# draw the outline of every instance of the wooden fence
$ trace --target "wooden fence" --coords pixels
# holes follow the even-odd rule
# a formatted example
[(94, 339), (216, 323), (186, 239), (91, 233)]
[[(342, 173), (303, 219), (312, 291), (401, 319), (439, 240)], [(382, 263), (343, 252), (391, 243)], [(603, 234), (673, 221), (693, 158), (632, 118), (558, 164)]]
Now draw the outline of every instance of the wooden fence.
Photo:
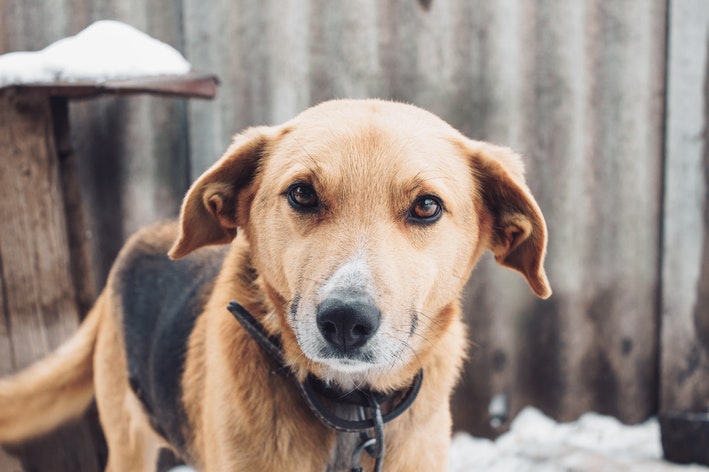
[[(497, 0), (265, 0), (110, 2), (106, 0), (0, 0), (0, 52), (38, 49), (99, 19), (122, 20), (180, 49), (196, 69), (217, 73), (222, 83), (217, 100), (189, 103), (161, 98), (102, 98), (71, 105), (72, 137), (89, 235), (93, 283), (101, 288), (114, 256), (129, 233), (155, 220), (174, 216), (188, 183), (220, 155), (234, 133), (249, 125), (281, 123), (310, 105), (334, 97), (384, 97), (415, 103), (439, 115), (469, 136), (511, 146), (526, 156), (529, 184), (547, 218), (550, 234), (547, 268), (555, 294), (547, 302), (536, 301), (518, 275), (498, 267), (487, 257), (475, 272), (464, 298), (473, 348), (454, 401), (455, 427), (490, 437), (501, 433), (523, 405), (535, 405), (559, 420), (570, 420), (589, 410), (610, 414), (632, 424), (664, 410), (703, 410), (709, 405), (709, 217), (705, 209), (709, 168), (707, 113), (709, 106), (709, 3), (704, 0)], [(491, 424), (487, 408), (495, 395), (507, 402), (509, 415), (501, 424)], [(0, 457), (0, 470), (12, 470), (21, 466), (10, 457)], [(19, 454), (25, 467), (41, 469), (35, 456)], [(8, 349), (0, 330), (0, 353)]]

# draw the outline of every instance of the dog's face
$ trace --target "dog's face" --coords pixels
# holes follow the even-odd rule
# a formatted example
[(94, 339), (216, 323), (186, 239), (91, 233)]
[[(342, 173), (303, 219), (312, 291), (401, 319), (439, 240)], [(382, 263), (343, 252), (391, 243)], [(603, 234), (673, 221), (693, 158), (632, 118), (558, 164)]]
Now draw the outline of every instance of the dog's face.
[(377, 101), (336, 101), (312, 108), (279, 128), (256, 128), (238, 137), (225, 156), (194, 185), (184, 202), (182, 233), (171, 254), (179, 258), (199, 246), (229, 241), (242, 228), (251, 246), (252, 261), (278, 314), (288, 362), (344, 387), (366, 384), (378, 388), (389, 388), (411, 377), (421, 361), (443, 336), (458, 313), (458, 297), (483, 249), (491, 248), (500, 263), (521, 271), (539, 297), (550, 293), (542, 265), (546, 241), (544, 221), (524, 183), (518, 158), (506, 149), (470, 141), (436, 117), (413, 106)]

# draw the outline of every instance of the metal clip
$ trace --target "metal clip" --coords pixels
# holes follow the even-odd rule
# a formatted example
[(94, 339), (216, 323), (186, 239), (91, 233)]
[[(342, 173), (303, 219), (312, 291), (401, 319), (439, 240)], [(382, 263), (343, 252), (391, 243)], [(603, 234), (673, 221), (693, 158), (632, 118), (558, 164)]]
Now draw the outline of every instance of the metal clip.
[[(384, 438), (384, 423), (379, 403), (374, 398), (370, 397), (369, 401), (370, 418), (372, 422), (374, 436), (370, 436), (366, 433), (361, 433), (362, 442), (355, 449), (352, 455), (352, 472), (362, 472), (363, 470), (360, 464), (362, 451), (366, 451), (375, 461), (374, 472), (381, 472), (382, 468), (385, 449)], [(360, 420), (365, 420), (367, 418), (363, 407), (358, 408)]]
[(364, 472), (360, 464), (360, 460), (362, 452), (376, 443), (376, 438), (372, 437), (369, 438), (358, 446), (355, 449), (352, 455), (352, 467), (351, 472)]

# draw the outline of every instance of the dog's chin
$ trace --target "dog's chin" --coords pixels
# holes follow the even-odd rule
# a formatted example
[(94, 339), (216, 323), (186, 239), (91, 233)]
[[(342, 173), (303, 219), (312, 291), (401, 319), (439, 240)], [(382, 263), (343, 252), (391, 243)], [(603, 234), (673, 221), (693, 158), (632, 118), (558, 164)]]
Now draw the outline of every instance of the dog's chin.
[(397, 371), (396, 367), (389, 363), (385, 366), (368, 361), (339, 357), (332, 357), (325, 359), (314, 359), (319, 367), (317, 375), (321, 380), (328, 384), (347, 390), (363, 388), (372, 388), (376, 390), (386, 387), (382, 383), (382, 379), (391, 380)]
[(370, 386), (375, 383), (377, 378), (379, 369), (375, 366), (369, 363), (347, 359), (329, 359), (324, 361), (320, 361), (319, 377), (327, 384), (333, 385), (345, 390)]
[(325, 364), (329, 370), (344, 374), (359, 374), (371, 370), (373, 364), (365, 362), (346, 358), (335, 358), (325, 361), (321, 361), (321, 363)]

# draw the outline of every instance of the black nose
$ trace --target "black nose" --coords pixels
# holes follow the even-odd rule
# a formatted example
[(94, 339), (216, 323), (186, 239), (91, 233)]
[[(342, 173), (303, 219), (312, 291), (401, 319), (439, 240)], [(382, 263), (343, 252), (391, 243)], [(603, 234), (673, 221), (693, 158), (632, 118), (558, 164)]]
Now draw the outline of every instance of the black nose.
[(322, 335), (330, 344), (344, 351), (348, 351), (362, 346), (374, 335), (380, 324), (380, 312), (368, 296), (352, 293), (328, 297), (317, 308), (317, 324)]

